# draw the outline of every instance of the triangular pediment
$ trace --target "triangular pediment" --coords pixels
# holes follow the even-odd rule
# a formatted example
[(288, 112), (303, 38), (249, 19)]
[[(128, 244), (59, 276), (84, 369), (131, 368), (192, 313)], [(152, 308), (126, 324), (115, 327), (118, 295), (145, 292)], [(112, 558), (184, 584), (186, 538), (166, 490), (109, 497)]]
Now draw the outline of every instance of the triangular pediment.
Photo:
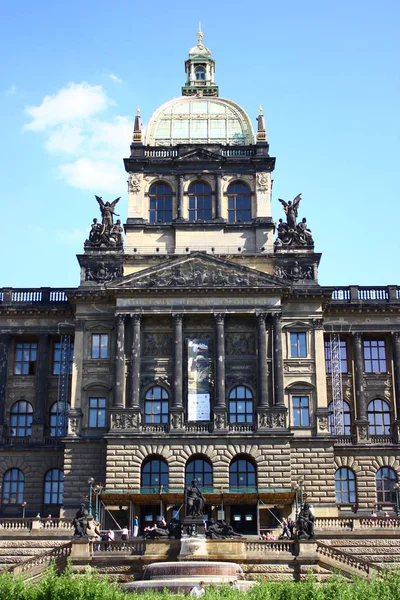
[(194, 253), (189, 256), (178, 257), (155, 266), (127, 276), (117, 283), (110, 283), (105, 286), (115, 290), (132, 289), (165, 289), (188, 288), (235, 288), (258, 288), (282, 290), (285, 286), (277, 277), (219, 258), (201, 253)]
[(181, 153), (177, 161), (191, 162), (206, 161), (221, 161), (221, 157), (220, 155), (203, 148), (191, 148), (186, 151)]

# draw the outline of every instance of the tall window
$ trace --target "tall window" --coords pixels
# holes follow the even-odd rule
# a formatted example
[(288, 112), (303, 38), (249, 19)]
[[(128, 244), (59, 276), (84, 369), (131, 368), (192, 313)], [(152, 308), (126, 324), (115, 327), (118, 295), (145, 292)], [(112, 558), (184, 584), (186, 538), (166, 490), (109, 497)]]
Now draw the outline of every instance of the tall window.
[[(349, 404), (343, 400), (343, 413), (344, 435), (349, 436), (351, 435), (351, 413)], [(334, 424), (333, 406), (333, 402), (331, 402), (328, 407), (330, 414), (330, 431), (331, 435), (336, 435)]]
[(253, 423), (253, 395), (250, 389), (244, 386), (237, 386), (229, 393), (229, 422), (233, 424), (248, 423)]
[(106, 399), (102, 397), (89, 397), (89, 428), (102, 428), (106, 427)]
[(292, 396), (293, 418), (293, 427), (307, 427), (310, 425), (309, 410), (309, 396)]
[(47, 472), (45, 476), (44, 487), (44, 504), (56, 504), (60, 505), (63, 501), (64, 479), (64, 473), (59, 469), (52, 469)]
[(195, 69), (195, 77), (197, 81), (205, 81), (206, 77), (206, 71), (204, 67), (200, 66)]
[(227, 191), (228, 201), (228, 222), (230, 223), (251, 221), (251, 201), (250, 190), (248, 186), (240, 182), (230, 183)]
[(239, 457), (233, 460), (230, 465), (229, 472), (229, 486), (235, 488), (252, 487), (256, 487), (257, 484), (256, 479), (256, 469), (253, 463), (247, 459)]
[(91, 359), (105, 359), (109, 358), (109, 338), (108, 334), (92, 334), (91, 343)]
[(142, 476), (141, 487), (153, 487), (168, 486), (168, 467), (167, 463), (163, 460), (159, 459), (150, 459), (143, 465), (142, 470)]
[(385, 340), (367, 340), (363, 339), (364, 358), (365, 372), (370, 373), (382, 373), (387, 371), (386, 361), (386, 357)]
[(355, 476), (354, 472), (350, 469), (346, 467), (340, 467), (335, 473), (335, 480), (336, 502), (339, 504), (354, 504), (356, 501), (356, 483)]
[(189, 202), (189, 222), (198, 221), (211, 220), (212, 216), (212, 210), (211, 189), (208, 184), (201, 182), (195, 182), (190, 185), (188, 192)]
[(149, 223), (164, 223), (172, 221), (172, 189), (168, 184), (160, 183), (156, 183), (151, 186), (149, 193)]
[(168, 424), (168, 400), (169, 396), (166, 390), (160, 386), (154, 386), (147, 391), (145, 398), (145, 406), (144, 417), (145, 424)]
[(396, 503), (396, 490), (394, 486), (397, 482), (397, 476), (395, 472), (392, 468), (388, 467), (383, 467), (377, 471), (376, 476), (376, 480), (377, 498), (378, 502), (389, 502)]
[(11, 437), (21, 437), (30, 436), (32, 431), (33, 410), (32, 405), (28, 402), (22, 400), (15, 403), (12, 407), (10, 413), (10, 421)]
[[(53, 375), (59, 375), (60, 373), (62, 356), (61, 358), (61, 342), (54, 342), (53, 351), (53, 366), (52, 371)], [(68, 367), (69, 373), (71, 376), (72, 372), (73, 357), (74, 351), (74, 345), (72, 341), (69, 346), (69, 362)]]
[(290, 356), (296, 358), (303, 358), (307, 356), (306, 339), (306, 332), (290, 332)]
[(390, 435), (390, 407), (386, 401), (378, 399), (369, 402), (367, 413), (369, 428), (369, 434), (373, 436), (376, 435)]
[[(347, 346), (345, 340), (340, 340), (340, 367), (342, 373), (347, 373), (348, 369), (347, 360)], [(329, 340), (325, 340), (325, 357), (326, 373), (332, 373), (331, 356), (331, 348)]]
[(185, 479), (185, 484), (188, 485), (195, 479), (199, 487), (211, 487), (213, 483), (212, 467), (210, 463), (204, 459), (195, 457), (188, 461), (186, 468)]
[(22, 471), (16, 468), (14, 468), (7, 471), (4, 476), (3, 483), (2, 504), (20, 504), (23, 502), (24, 484), (24, 475)]
[(37, 342), (16, 342), (15, 351), (14, 375), (35, 375), (36, 371), (37, 351)]
[(50, 432), (49, 430), (50, 437), (62, 437), (66, 435), (67, 431), (67, 426), (68, 414), (70, 407), (68, 403), (64, 412), (61, 404), (59, 408), (57, 401), (50, 407), (50, 420), (49, 418)]

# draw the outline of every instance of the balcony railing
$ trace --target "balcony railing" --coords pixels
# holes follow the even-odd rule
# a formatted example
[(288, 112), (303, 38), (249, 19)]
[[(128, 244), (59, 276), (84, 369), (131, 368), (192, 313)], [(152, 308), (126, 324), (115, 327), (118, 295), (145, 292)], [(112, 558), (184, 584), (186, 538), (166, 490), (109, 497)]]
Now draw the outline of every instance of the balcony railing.
[(68, 304), (67, 290), (47, 288), (35, 288), (31, 289), (27, 288), (2, 288), (0, 291), (0, 304), (9, 305), (47, 305), (51, 304), (56, 305), (64, 305)]
[(400, 299), (400, 286), (371, 287), (349, 286), (347, 287), (339, 287), (332, 290), (331, 295), (331, 302), (348, 302), (355, 303), (366, 302), (379, 303), (398, 302)]

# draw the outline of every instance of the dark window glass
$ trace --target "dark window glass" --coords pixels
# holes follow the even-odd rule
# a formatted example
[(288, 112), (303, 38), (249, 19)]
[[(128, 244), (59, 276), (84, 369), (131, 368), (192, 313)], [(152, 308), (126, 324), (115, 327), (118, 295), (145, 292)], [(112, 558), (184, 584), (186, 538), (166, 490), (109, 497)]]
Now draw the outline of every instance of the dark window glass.
[(211, 487), (213, 482), (212, 468), (209, 462), (203, 459), (199, 458), (194, 458), (189, 460), (186, 467), (185, 480), (186, 485), (188, 485), (194, 480), (196, 480), (198, 487)]
[(62, 470), (56, 469), (52, 469), (46, 473), (44, 485), (44, 504), (62, 504), (63, 500), (64, 480), (64, 474)]
[(306, 332), (290, 332), (290, 343), (291, 351), (290, 353), (291, 357), (302, 358), (307, 357), (306, 338)]
[(256, 487), (257, 483), (256, 478), (256, 468), (252, 462), (244, 458), (238, 458), (233, 460), (230, 466), (229, 471), (229, 486), (235, 488), (252, 487)]
[(249, 187), (245, 184), (238, 182), (230, 184), (227, 191), (228, 199), (228, 222), (230, 223), (251, 221), (251, 199)]
[(99, 397), (90, 397), (89, 400), (89, 428), (102, 428), (106, 427), (106, 399)]
[(149, 193), (149, 223), (166, 223), (172, 221), (172, 190), (169, 185), (162, 183), (158, 183), (151, 186)]
[(229, 422), (233, 424), (248, 423), (253, 423), (253, 396), (251, 390), (244, 386), (237, 386), (229, 393)]
[(201, 182), (195, 182), (190, 185), (188, 193), (189, 205), (189, 222), (198, 221), (211, 220), (212, 216), (212, 210), (211, 189), (208, 184)]
[[(348, 436), (351, 435), (351, 413), (349, 404), (343, 400), (343, 411), (344, 431), (344, 435)], [(334, 421), (333, 414), (333, 403), (331, 402), (328, 407), (330, 414), (330, 429), (331, 435), (335, 435)]]
[(309, 396), (292, 396), (293, 416), (293, 425), (296, 427), (307, 427), (310, 425), (309, 414)]
[(335, 474), (335, 480), (336, 502), (339, 504), (352, 504), (356, 502), (356, 482), (354, 472), (350, 469), (346, 467), (342, 467), (337, 470)]
[(109, 338), (108, 334), (92, 334), (91, 347), (91, 359), (105, 359), (109, 358), (109, 354), (108, 349)]
[(23, 437), (31, 435), (32, 428), (33, 410), (32, 405), (28, 402), (22, 400), (15, 403), (12, 407), (10, 413), (10, 433), (12, 437)]
[(386, 401), (379, 399), (375, 399), (368, 404), (368, 409), (367, 414), (369, 426), (369, 434), (373, 436), (376, 435), (390, 435), (390, 407)]
[(162, 460), (158, 459), (151, 459), (145, 463), (145, 464), (142, 468), (142, 487), (153, 487), (168, 486), (168, 466), (166, 462)]
[(204, 67), (197, 67), (195, 70), (195, 76), (197, 81), (205, 81), (206, 77), (206, 71)]
[(36, 371), (37, 349), (37, 342), (16, 342), (15, 352), (14, 375), (35, 375)]
[[(61, 366), (61, 342), (55, 342), (53, 348), (53, 367), (52, 371), (53, 375), (59, 375)], [(74, 345), (71, 341), (69, 348), (69, 360), (68, 369), (70, 376), (72, 373), (73, 358), (74, 350)]]
[(396, 490), (394, 486), (397, 482), (397, 477), (395, 471), (391, 468), (387, 467), (383, 467), (377, 471), (376, 476), (377, 500), (379, 502), (387, 502), (396, 503)]
[(386, 360), (385, 340), (363, 340), (364, 358), (365, 372), (374, 373), (381, 373), (387, 371)]
[(51, 407), (50, 412), (50, 423), (49, 421), (50, 429), (50, 437), (62, 437), (66, 435), (67, 429), (68, 413), (70, 409), (70, 405), (68, 403), (64, 412), (62, 404), (61, 402), (59, 407), (56, 401)]
[(24, 475), (21, 470), (15, 468), (7, 471), (4, 476), (3, 481), (3, 485), (2, 504), (20, 504), (23, 502), (24, 484)]
[[(347, 373), (348, 369), (347, 362), (347, 346), (345, 340), (340, 340), (340, 351), (341, 373)], [(331, 358), (331, 349), (329, 340), (325, 340), (325, 357), (326, 373), (332, 373)]]
[(168, 401), (169, 397), (167, 391), (163, 388), (159, 386), (155, 386), (148, 390), (145, 397), (145, 424), (168, 424), (168, 419), (169, 407)]

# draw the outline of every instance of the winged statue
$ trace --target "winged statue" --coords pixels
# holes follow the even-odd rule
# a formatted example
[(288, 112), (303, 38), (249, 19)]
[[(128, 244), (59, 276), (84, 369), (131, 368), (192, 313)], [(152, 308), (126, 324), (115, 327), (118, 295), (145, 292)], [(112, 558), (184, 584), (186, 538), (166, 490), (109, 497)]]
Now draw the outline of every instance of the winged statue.
[(279, 199), (279, 202), (283, 205), (283, 209), (286, 215), (287, 226), (291, 229), (296, 229), (296, 221), (298, 214), (298, 207), (302, 198), (302, 194), (298, 194), (293, 200), (287, 202), (283, 199)]
[(107, 201), (104, 203), (101, 197), (95, 195), (96, 200), (99, 204), (102, 217), (102, 234), (106, 229), (110, 229), (113, 225), (113, 216), (120, 216), (114, 211), (116, 204), (120, 201), (120, 196), (112, 202)]

